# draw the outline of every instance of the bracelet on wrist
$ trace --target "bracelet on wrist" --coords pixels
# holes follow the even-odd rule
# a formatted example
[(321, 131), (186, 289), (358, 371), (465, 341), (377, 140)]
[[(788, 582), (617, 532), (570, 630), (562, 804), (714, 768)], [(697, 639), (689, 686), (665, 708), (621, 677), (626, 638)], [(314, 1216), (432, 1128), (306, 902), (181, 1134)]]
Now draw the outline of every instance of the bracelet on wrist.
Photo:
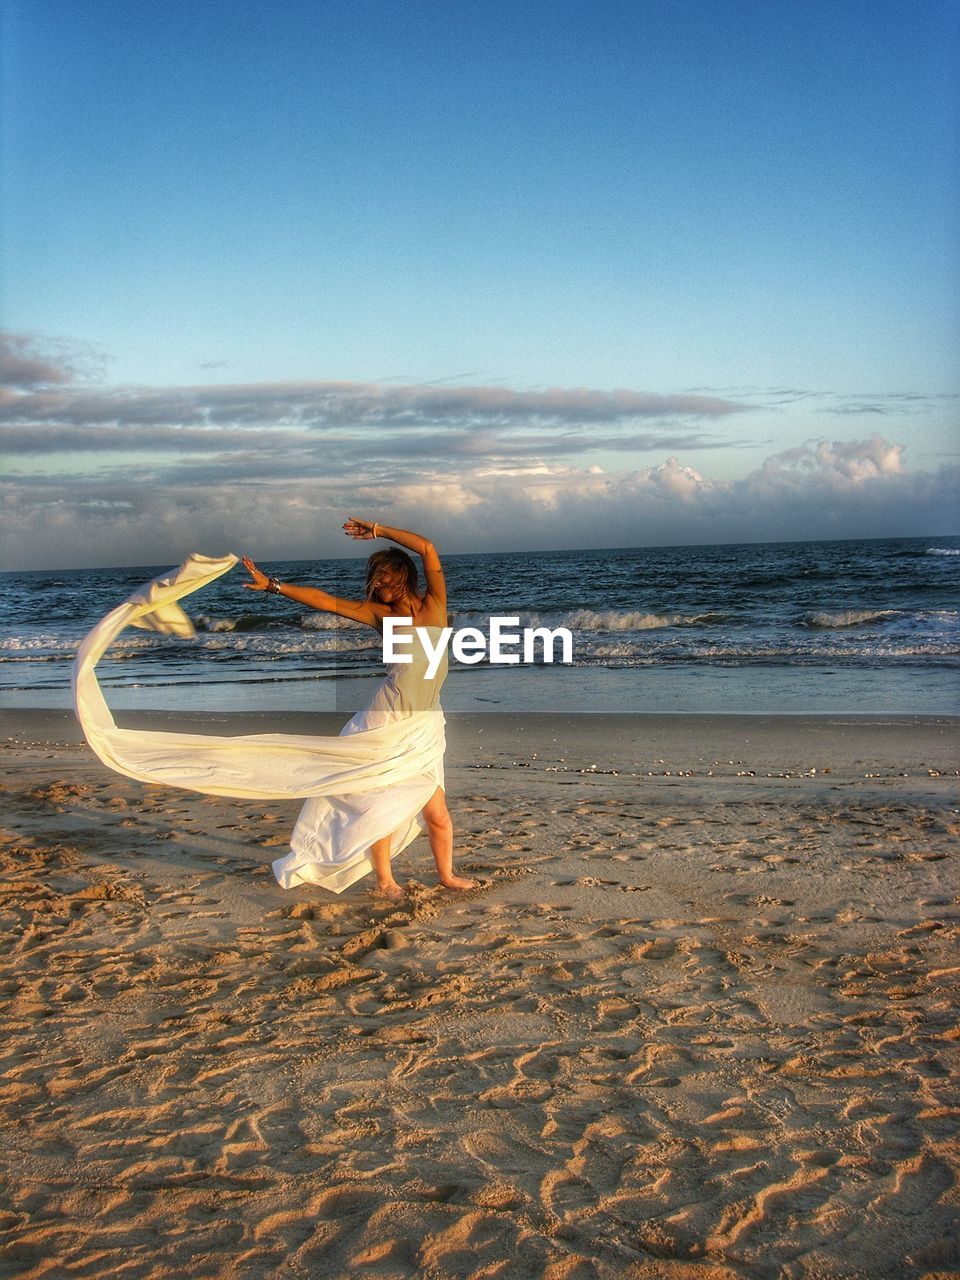
[(282, 583), (276, 578), (271, 576), (265, 589), (268, 593), (275, 594), (282, 594), (281, 589)]

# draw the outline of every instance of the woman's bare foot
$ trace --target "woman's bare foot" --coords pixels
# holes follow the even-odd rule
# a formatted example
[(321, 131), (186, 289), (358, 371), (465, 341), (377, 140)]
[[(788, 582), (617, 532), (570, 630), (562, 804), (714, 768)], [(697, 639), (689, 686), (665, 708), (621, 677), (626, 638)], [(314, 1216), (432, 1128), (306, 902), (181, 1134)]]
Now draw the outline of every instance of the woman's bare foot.
[(441, 879), (440, 882), (445, 888), (460, 890), (469, 890), (477, 887), (477, 882), (471, 879), (452, 875)]
[(373, 892), (375, 897), (387, 898), (392, 901), (400, 901), (405, 897), (406, 891), (403, 886), (395, 881), (390, 881), (385, 883), (377, 885)]

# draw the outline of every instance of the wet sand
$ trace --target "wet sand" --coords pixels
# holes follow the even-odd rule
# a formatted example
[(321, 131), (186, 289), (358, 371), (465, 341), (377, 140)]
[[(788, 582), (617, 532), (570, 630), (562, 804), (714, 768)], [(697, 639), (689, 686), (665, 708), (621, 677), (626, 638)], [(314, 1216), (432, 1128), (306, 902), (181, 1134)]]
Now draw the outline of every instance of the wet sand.
[[(958, 1210), (958, 721), (840, 717), (448, 716), (447, 784), (462, 869), (482, 882), (465, 896), (437, 888), (425, 838), (398, 861), (409, 899), (399, 906), (377, 902), (358, 884), (338, 898), (318, 888), (281, 891), (270, 873), (300, 806), (214, 798), (130, 782), (99, 765), (68, 714), (11, 711), (0, 716), (7, 806), (2, 839), (0, 1110), (3, 1120), (0, 1274), (15, 1276), (220, 1277), (541, 1278), (940, 1277), (959, 1269)], [(346, 716), (151, 718), (184, 729), (335, 732)]]

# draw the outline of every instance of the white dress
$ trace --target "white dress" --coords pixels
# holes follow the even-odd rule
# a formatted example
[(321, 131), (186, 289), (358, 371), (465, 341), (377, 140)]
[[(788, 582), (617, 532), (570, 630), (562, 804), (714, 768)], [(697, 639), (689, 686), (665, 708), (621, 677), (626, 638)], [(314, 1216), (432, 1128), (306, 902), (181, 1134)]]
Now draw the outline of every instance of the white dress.
[[(368, 849), (378, 839), (391, 836), (391, 858), (401, 852), (423, 829), (419, 813), (438, 787), (444, 787), (443, 750), (416, 775), (405, 781), (354, 794), (326, 795), (306, 801), (291, 838), (291, 852), (272, 864), (278, 881), (285, 889), (308, 881), (338, 892), (373, 868)], [(426, 711), (443, 716), (438, 697), (449, 667), (445, 653), (432, 680), (427, 678), (429, 659), (418, 630), (414, 630), (410, 662), (387, 664), (385, 676), (367, 707), (356, 713), (340, 732), (342, 738), (382, 728)], [(442, 627), (428, 627), (434, 646)]]
[[(283, 888), (312, 882), (338, 893), (373, 869), (368, 850), (377, 839), (391, 837), (391, 857), (401, 852), (422, 829), (420, 811), (444, 780), (445, 721), (438, 697), (448, 668), (445, 654), (432, 681), (426, 678), (428, 657), (417, 632), (413, 631), (412, 662), (390, 664), (369, 705), (354, 716), (336, 737), (267, 734), (230, 737), (121, 729), (115, 724), (96, 677), (95, 666), (111, 642), (128, 624), (185, 636), (193, 635), (193, 626), (176, 602), (234, 567), (238, 557), (212, 558), (194, 554), (178, 569), (147, 584), (93, 627), (79, 648), (73, 671), (74, 707), (91, 748), (106, 765), (127, 776), (149, 782), (161, 782), (210, 794), (262, 799), (307, 798), (291, 837), (291, 852), (272, 864)], [(441, 628), (426, 628), (435, 638)]]

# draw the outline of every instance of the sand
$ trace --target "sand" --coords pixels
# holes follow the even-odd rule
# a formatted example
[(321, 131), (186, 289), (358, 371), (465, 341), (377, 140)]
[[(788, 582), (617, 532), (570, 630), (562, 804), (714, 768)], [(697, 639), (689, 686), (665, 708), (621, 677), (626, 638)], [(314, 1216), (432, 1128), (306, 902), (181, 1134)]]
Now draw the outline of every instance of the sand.
[[(398, 870), (411, 889), (404, 905), (377, 903), (360, 884), (338, 898), (319, 889), (280, 890), (268, 865), (284, 848), (297, 804), (259, 805), (143, 786), (106, 771), (82, 744), (69, 714), (6, 712), (0, 725), (7, 805), (2, 842), (0, 1109), (3, 1121), (0, 1275), (30, 1277), (395, 1277), (572, 1280), (603, 1278), (940, 1277), (960, 1268), (958, 1221), (958, 722), (945, 719), (448, 716), (447, 780), (462, 869), (482, 881), (465, 896), (437, 888), (425, 839), (410, 846)], [(283, 727), (333, 733), (345, 717), (284, 717)], [(279, 727), (276, 717), (245, 717), (237, 731)]]

